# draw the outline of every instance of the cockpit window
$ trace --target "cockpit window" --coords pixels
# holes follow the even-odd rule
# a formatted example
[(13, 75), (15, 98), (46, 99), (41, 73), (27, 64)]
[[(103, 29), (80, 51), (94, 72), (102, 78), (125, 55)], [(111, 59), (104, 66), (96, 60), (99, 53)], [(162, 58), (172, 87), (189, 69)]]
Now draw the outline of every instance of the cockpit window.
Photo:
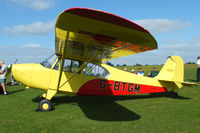
[(52, 55), (40, 63), (41, 65), (47, 68), (51, 68), (51, 67), (54, 63), (57, 58), (58, 57), (54, 54)]
[(95, 77), (108, 78), (110, 74), (106, 69), (99, 65), (91, 63), (87, 64), (88, 65), (84, 68), (83, 73), (85, 75), (94, 76)]
[[(63, 70), (64, 72), (68, 72), (75, 73), (79, 68), (82, 64), (84, 62), (80, 61), (67, 59), (65, 59), (64, 66), (63, 65)], [(61, 60), (61, 58), (57, 63), (54, 68), (55, 70), (59, 70), (60, 68), (61, 62), (60, 64)]]

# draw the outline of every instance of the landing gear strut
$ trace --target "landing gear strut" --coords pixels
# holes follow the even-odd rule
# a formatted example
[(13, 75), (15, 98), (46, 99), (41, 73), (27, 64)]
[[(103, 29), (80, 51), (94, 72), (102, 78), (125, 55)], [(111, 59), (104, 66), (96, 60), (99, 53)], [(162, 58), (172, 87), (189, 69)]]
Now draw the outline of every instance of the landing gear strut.
[(43, 97), (44, 99), (40, 101), (39, 106), (39, 111), (46, 112), (51, 111), (53, 109), (53, 105), (51, 101), (50, 101), (55, 94), (56, 94), (57, 90), (53, 89), (49, 89), (48, 88), (47, 93), (43, 94)]

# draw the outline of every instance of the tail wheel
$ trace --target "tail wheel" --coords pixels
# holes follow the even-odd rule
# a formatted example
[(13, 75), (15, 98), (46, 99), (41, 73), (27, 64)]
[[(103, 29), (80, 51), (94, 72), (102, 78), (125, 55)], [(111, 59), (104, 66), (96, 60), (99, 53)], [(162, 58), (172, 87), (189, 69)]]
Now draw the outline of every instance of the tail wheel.
[(39, 105), (39, 109), (44, 112), (46, 112), (52, 110), (52, 102), (50, 100), (44, 99), (40, 101)]

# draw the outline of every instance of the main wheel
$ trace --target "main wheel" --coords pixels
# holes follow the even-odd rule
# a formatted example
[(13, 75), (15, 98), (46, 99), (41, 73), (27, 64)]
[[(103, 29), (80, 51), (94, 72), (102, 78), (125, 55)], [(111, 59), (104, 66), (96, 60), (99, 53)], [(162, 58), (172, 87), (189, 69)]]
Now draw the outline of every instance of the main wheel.
[(52, 102), (50, 100), (44, 99), (40, 101), (39, 105), (39, 109), (44, 112), (46, 112), (52, 110)]
[(175, 98), (179, 97), (178, 93), (176, 92), (174, 92), (174, 97), (177, 97)]
[(172, 91), (167, 93), (171, 95), (170, 96), (175, 98), (179, 97), (178, 93), (176, 92)]

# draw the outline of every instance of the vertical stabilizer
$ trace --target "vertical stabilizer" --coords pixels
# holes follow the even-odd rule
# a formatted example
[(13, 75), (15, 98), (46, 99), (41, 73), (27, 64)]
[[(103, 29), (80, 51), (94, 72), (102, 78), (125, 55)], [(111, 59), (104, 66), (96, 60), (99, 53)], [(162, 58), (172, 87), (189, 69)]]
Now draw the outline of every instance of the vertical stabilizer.
[(170, 81), (179, 82), (184, 82), (184, 63), (181, 57), (179, 56), (171, 56), (173, 57), (169, 57), (166, 63), (163, 67), (158, 75), (159, 76), (156, 76), (157, 79), (162, 80)]

